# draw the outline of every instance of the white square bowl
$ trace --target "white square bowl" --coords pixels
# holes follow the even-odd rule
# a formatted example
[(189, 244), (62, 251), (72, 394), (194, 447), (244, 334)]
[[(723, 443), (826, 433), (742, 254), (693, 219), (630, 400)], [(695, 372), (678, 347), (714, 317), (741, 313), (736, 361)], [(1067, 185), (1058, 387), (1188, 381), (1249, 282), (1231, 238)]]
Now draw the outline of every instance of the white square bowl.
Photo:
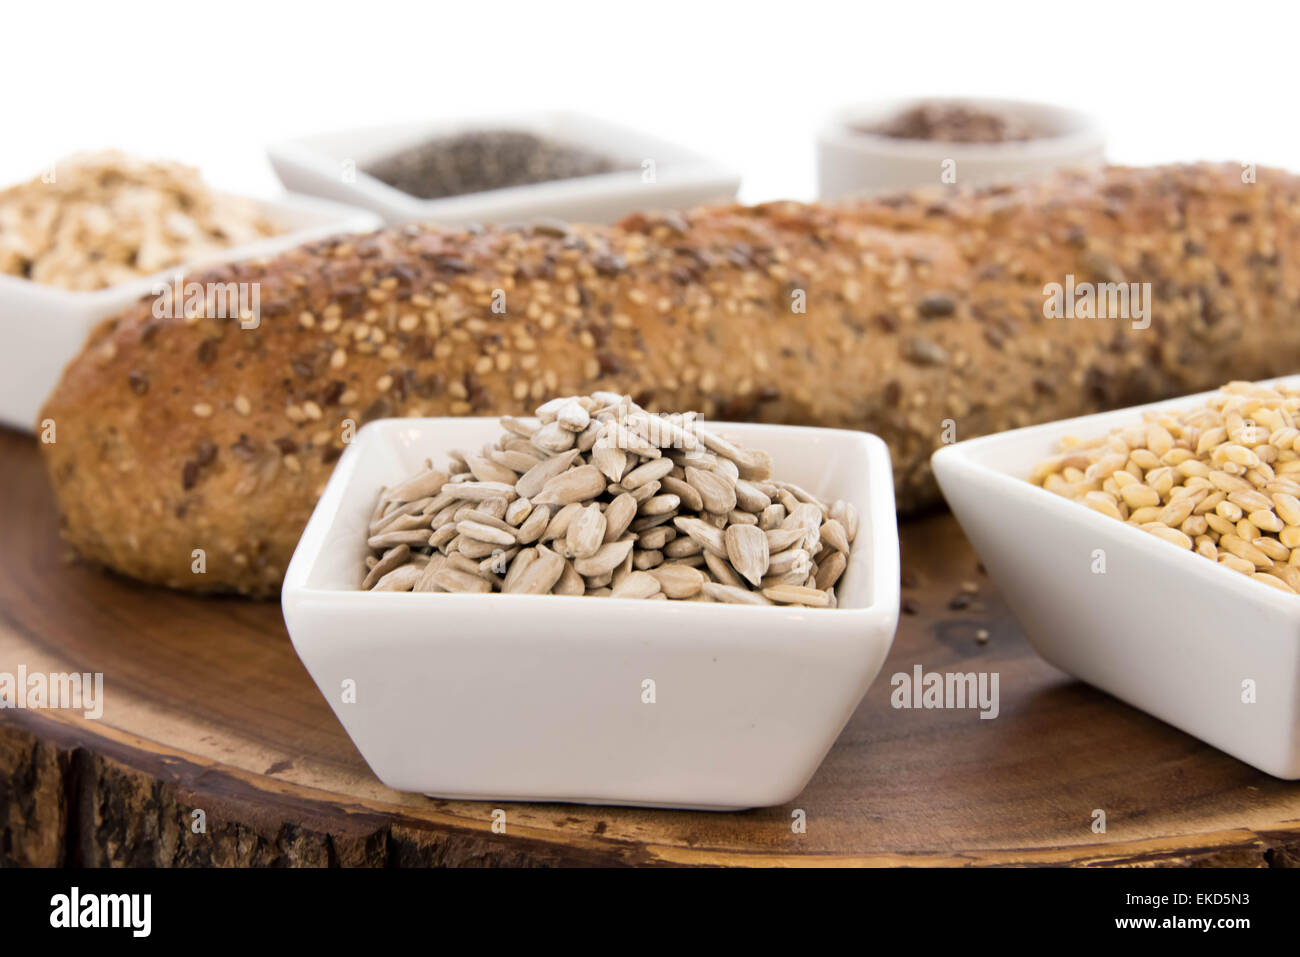
[[(584, 115), (556, 112), (350, 129), (278, 143), (268, 147), (268, 156), (278, 176), (288, 189), (339, 200), (377, 212), (390, 223), (425, 221), (452, 227), (481, 223), (519, 223), (547, 219), (607, 224), (635, 211), (683, 208), (733, 199), (740, 182), (738, 174), (709, 159), (657, 138)], [(429, 139), (472, 130), (516, 129), (627, 161), (631, 170), (512, 187), (437, 199), (419, 199), (389, 185), (362, 171), (369, 163)], [(642, 162), (654, 160), (654, 182), (643, 181)]]
[[(0, 351), (0, 424), (31, 432), (40, 408), (67, 364), (80, 351), (91, 329), (101, 320), (117, 314), (141, 298), (151, 296), (160, 282), (170, 284), (178, 270), (174, 268), (96, 291), (74, 291), (0, 274), (0, 326), (7, 337), (7, 347)], [(361, 232), (381, 227), (381, 219), (369, 211), (307, 196), (285, 196), (276, 200), (254, 200), (261, 213), (284, 230), (280, 234), (231, 248), (178, 269), (185, 274), (219, 263), (270, 256), (298, 245), (338, 233)]]
[[(1028, 482), (1033, 466), (1057, 452), (1059, 440), (1067, 435), (1088, 438), (1141, 422), (1144, 410), (1197, 407), (1211, 392), (1158, 403), (1015, 430), (958, 443), (935, 452), (932, 466), (946, 500), (1038, 653), (1051, 664), (1269, 774), (1286, 779), (1300, 779), (1300, 597), (1288, 595)], [(1246, 681), (1254, 682), (1255, 703), (1243, 701)], [(1104, 573), (1093, 570), (1102, 556)]]
[[(804, 788), (878, 673), (892, 643), (899, 610), (899, 555), (889, 451), (878, 437), (860, 432), (747, 424), (717, 425), (741, 441), (772, 453), (776, 474), (830, 500), (841, 498), (858, 508), (861, 525), (832, 610), (586, 597), (359, 592), (367, 523), (380, 488), (417, 471), (426, 457), (442, 464), (452, 448), (475, 448), (500, 436), (495, 418), (385, 419), (363, 427), (343, 455), (295, 551), (282, 590), (283, 614), (296, 651), (373, 772), (389, 787), (449, 798), (553, 801), (726, 809), (782, 804)], [(642, 700), (645, 680), (654, 681), (655, 703)], [(345, 703), (343, 691), (349, 681), (356, 701)]]

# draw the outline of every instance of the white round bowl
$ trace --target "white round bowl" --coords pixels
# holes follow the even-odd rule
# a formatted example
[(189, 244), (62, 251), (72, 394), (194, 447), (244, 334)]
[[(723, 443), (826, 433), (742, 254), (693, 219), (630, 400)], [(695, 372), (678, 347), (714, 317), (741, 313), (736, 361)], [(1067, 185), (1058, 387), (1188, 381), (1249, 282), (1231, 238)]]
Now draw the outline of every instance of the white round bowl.
[[(908, 100), (885, 100), (849, 107), (834, 115), (818, 137), (819, 197), (826, 202), (847, 196), (899, 192), (926, 186), (950, 184), (980, 186), (1038, 178), (1061, 168), (1090, 168), (1104, 164), (1104, 137), (1100, 126), (1083, 113), (1049, 105), (1009, 100), (950, 98), (923, 98)], [(989, 143), (970, 143), (906, 139), (863, 131), (859, 128), (878, 125), (913, 107), (925, 104), (961, 106), (1018, 119), (1046, 134), (1030, 140)]]

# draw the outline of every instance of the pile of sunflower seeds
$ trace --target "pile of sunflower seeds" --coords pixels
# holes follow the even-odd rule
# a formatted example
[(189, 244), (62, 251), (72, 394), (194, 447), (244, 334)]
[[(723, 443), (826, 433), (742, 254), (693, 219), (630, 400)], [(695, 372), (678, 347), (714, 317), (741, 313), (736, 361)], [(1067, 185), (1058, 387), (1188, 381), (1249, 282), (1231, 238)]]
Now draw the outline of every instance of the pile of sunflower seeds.
[(854, 507), (840, 500), (829, 506), (795, 484), (773, 479), (770, 455), (740, 446), (700, 425), (693, 413), (666, 415), (648, 413), (626, 396), (600, 391), (588, 396), (557, 398), (538, 407), (535, 419), (501, 418), (504, 433), (498, 441), (475, 451), (453, 451), (446, 472), (426, 461), (423, 471), (381, 492), (370, 522), (362, 590), (548, 594), (836, 607), (835, 585), (845, 571), (859, 523)]

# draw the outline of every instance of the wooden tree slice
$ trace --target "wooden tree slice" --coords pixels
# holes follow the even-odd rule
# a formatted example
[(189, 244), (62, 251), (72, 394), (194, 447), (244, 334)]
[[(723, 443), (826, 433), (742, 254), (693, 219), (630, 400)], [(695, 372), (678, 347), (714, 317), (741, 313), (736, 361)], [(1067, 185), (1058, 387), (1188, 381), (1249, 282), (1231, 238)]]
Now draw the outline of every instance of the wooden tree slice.
[[(101, 720), (66, 711), (0, 710), (0, 863), (117, 865), (658, 864), (833, 864), (920, 865), (1126, 863), (1300, 865), (1300, 786), (1271, 778), (1058, 672), (1033, 654), (949, 514), (939, 514), (903, 524), (905, 615), (885, 669), (807, 789), (789, 806), (730, 813), (443, 801), (388, 790), (372, 775), (295, 656), (275, 603), (196, 598), (136, 584), (71, 561), (57, 538), (55, 512), (33, 439), (4, 431), (0, 444), (6, 479), (0, 513), (5, 539), (0, 571), (0, 670), (104, 672), (105, 702)], [(1001, 715), (982, 721), (975, 710), (894, 710), (888, 677), (918, 664), (932, 671), (990, 671), (1000, 675)], [(493, 832), (493, 808), (506, 811), (505, 833)], [(1106, 833), (1093, 832), (1094, 809), (1106, 811)], [(791, 826), (802, 810), (806, 832)], [(195, 833), (196, 810), (206, 827)]]

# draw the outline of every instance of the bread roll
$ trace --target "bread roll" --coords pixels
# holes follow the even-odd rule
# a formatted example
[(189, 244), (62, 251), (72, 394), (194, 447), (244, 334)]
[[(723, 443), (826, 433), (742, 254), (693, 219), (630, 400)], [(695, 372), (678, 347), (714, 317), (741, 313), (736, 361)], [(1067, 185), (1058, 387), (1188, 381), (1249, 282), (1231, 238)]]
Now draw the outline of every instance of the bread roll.
[[(41, 416), (54, 422), (56, 441), (43, 446), (67, 538), (84, 557), (146, 581), (192, 590), (274, 595), (301, 530), (349, 434), (347, 425), (387, 416), (526, 414), (547, 397), (603, 390), (627, 391), (649, 408), (702, 411), (708, 417), (865, 429), (881, 434), (893, 450), (900, 508), (914, 509), (936, 500), (927, 458), (940, 442), (1218, 386), (1222, 381), (1296, 371), (1300, 352), (1295, 250), (1300, 249), (1300, 193), (1293, 175), (1229, 165), (1106, 170), (1023, 187), (931, 193), (828, 207), (781, 202), (629, 217), (613, 227), (489, 228), (456, 233), (415, 225), (309, 244), (263, 262), (229, 265), (191, 281), (258, 283), (261, 321), (155, 318), (151, 299), (102, 324), (67, 369)], [(1145, 318), (1062, 318), (1045, 305), (1045, 285), (1100, 282), (1151, 283)], [(206, 571), (192, 571), (197, 548), (205, 551)]]

